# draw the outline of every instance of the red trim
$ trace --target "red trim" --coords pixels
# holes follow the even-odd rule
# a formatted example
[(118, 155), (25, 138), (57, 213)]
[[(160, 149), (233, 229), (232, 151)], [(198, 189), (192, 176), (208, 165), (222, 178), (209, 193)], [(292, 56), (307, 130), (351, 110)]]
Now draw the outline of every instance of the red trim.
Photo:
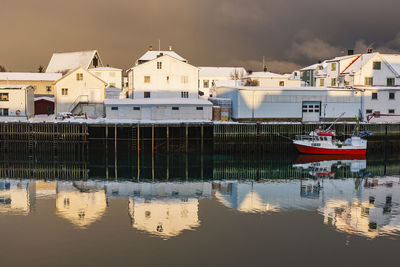
[(335, 155), (365, 155), (366, 153), (366, 149), (343, 149), (345, 148), (337, 149), (329, 149), (317, 147), (313, 147), (295, 144), (296, 147), (300, 153), (310, 154), (314, 154)]
[(360, 55), (354, 59), (340, 74), (342, 74), (355, 62), (363, 55)]

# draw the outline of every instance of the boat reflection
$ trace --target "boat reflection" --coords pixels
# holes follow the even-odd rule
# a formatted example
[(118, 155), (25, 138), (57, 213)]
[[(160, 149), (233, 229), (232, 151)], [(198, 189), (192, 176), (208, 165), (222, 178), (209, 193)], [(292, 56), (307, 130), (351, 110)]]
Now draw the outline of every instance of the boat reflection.
[[(54, 214), (68, 221), (78, 229), (87, 229), (95, 222), (99, 222), (113, 205), (107, 205), (115, 199), (125, 199), (127, 213), (123, 214), (134, 229), (165, 240), (182, 234), (189, 230), (194, 230), (200, 226), (199, 211), (205, 208), (201, 200), (206, 198), (215, 200), (224, 206), (240, 214), (258, 213), (267, 216), (292, 210), (301, 210), (316, 211), (323, 217), (322, 222), (338, 231), (369, 238), (400, 235), (400, 177), (386, 176), (384, 177), (337, 179), (326, 178), (292, 179), (270, 179), (245, 181), (231, 180), (196, 182), (142, 182), (120, 181), (39, 181), (6, 179), (0, 181), (0, 216), (11, 215), (28, 215), (35, 205), (40, 205), (45, 201), (54, 201), (56, 208)], [(347, 159), (343, 159), (341, 165), (351, 169), (347, 163)], [(335, 161), (334, 165), (340, 165)]]
[(335, 178), (336, 175), (339, 169), (343, 169), (347, 170), (352, 174), (358, 176), (365, 176), (364, 171), (367, 167), (365, 155), (300, 155), (295, 162), (294, 166), (292, 167), (300, 169), (305, 173), (312, 177), (319, 178)]

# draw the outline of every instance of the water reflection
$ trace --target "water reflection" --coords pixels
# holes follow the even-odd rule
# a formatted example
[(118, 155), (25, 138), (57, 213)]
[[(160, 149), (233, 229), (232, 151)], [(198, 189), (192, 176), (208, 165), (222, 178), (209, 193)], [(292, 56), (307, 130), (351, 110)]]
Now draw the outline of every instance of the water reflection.
[[(41, 200), (54, 201), (55, 208), (54, 215), (64, 219), (78, 229), (87, 229), (97, 222), (101, 222), (114, 206), (108, 204), (115, 200), (123, 200), (126, 208), (124, 215), (130, 226), (129, 230), (166, 240), (183, 234), (189, 230), (195, 231), (201, 226), (200, 213), (204, 207), (201, 199), (212, 199), (220, 206), (242, 216), (250, 216), (256, 213), (264, 216), (296, 210), (315, 211), (321, 216), (321, 223), (336, 231), (371, 238), (382, 236), (397, 237), (400, 231), (400, 171), (398, 158), (382, 157), (377, 160), (363, 157), (312, 156), (286, 157), (243, 155), (229, 155), (191, 156), (181, 156), (153, 158), (149, 161), (142, 160), (139, 166), (133, 157), (130, 162), (121, 159), (114, 167), (115, 172), (129, 178), (111, 178), (109, 165), (103, 166), (101, 162), (87, 163), (83, 157), (75, 167), (72, 161), (59, 165), (53, 163), (49, 164), (33, 160), (28, 166), (37, 166), (38, 170), (25, 168), (25, 163), (12, 164), (8, 161), (1, 166), (8, 166), (6, 170), (0, 168), (0, 173), (6, 178), (0, 179), (0, 216), (15, 215), (28, 215), (39, 207)], [(36, 179), (42, 172), (48, 177), (53, 173), (57, 179)]]
[(55, 213), (59, 216), (69, 221), (79, 228), (85, 228), (102, 217), (106, 211), (107, 205), (106, 193), (104, 188), (96, 182), (57, 182), (56, 209)]

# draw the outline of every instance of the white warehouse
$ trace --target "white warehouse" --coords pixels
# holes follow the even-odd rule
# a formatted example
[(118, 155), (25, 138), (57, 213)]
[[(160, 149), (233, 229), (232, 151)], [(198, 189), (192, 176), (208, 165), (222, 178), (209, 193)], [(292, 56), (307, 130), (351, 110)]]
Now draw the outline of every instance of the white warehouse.
[(345, 112), (342, 120), (353, 120), (360, 114), (363, 109), (363, 101), (362, 92), (358, 90), (326, 88), (304, 87), (295, 88), (261, 87), (252, 87), (243, 86), (239, 87), (220, 87), (216, 89), (217, 98), (228, 98), (232, 100), (232, 119), (238, 121), (251, 121), (255, 120), (276, 121), (293, 121), (316, 122), (323, 118), (327, 120), (332, 120), (338, 117), (341, 113)]
[(106, 117), (109, 119), (120, 119), (143, 120), (151, 120), (155, 121), (164, 120), (212, 120), (212, 103), (206, 100), (200, 99), (180, 99), (176, 98), (170, 99), (159, 98), (147, 99), (130, 99), (106, 99), (104, 102), (106, 110)]

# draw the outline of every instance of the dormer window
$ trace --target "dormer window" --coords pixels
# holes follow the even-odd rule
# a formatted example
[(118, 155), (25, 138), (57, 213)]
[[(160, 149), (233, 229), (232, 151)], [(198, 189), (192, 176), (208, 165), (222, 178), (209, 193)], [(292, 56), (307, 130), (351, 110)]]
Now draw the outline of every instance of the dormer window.
[(380, 61), (377, 61), (373, 62), (373, 70), (381, 70), (381, 62)]
[(157, 62), (157, 69), (162, 69), (162, 62)]

